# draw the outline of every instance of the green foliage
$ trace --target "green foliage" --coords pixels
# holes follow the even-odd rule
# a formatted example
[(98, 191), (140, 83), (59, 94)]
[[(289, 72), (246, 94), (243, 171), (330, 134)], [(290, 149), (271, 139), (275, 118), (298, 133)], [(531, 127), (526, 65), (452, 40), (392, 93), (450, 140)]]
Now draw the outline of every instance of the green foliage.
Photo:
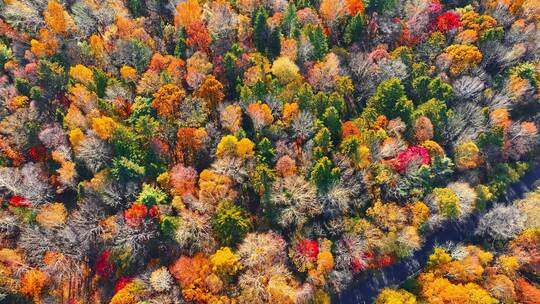
[(368, 102), (368, 107), (374, 108), (378, 113), (386, 116), (390, 119), (401, 117), (403, 121), (409, 124), (411, 122), (414, 106), (412, 102), (407, 97), (405, 93), (405, 89), (400, 80), (396, 78), (390, 78), (380, 83), (377, 88), (376, 92)]
[(487, 131), (480, 134), (477, 139), (478, 145), (481, 151), (496, 150), (497, 152), (501, 152), (504, 145), (504, 130), (501, 126), (496, 126)]
[(486, 186), (487, 185), (480, 184), (475, 187), (475, 191), (477, 195), (476, 206), (475, 206), (477, 210), (482, 211), (486, 210), (487, 203), (491, 202), (492, 201), (494, 197), (493, 193), (491, 193), (490, 187)]
[(510, 70), (510, 74), (516, 75), (522, 78), (527, 79), (532, 86), (536, 88), (538, 88), (540, 80), (540, 73), (536, 71), (535, 65), (529, 62), (524, 62), (514, 67)]
[(262, 5), (256, 12), (253, 21), (253, 41), (258, 51), (265, 54), (268, 39), (270, 34), (270, 30), (267, 23), (268, 14)]
[(366, 23), (363, 15), (359, 13), (354, 16), (349, 20), (344, 32), (344, 41), (347, 46), (353, 43), (361, 40), (364, 34)]
[(453, 90), (452, 86), (444, 82), (438, 77), (437, 77), (430, 82), (428, 86), (429, 94), (430, 98), (435, 98), (439, 100), (444, 102), (448, 102), (452, 99), (453, 95)]
[(164, 204), (168, 203), (169, 196), (162, 190), (149, 184), (143, 184), (143, 188), (141, 192), (140, 192), (136, 201), (143, 204), (149, 208), (155, 205)]
[(328, 129), (332, 135), (332, 137), (335, 143), (339, 138), (341, 133), (341, 123), (342, 125), (338, 111), (333, 106), (329, 106), (331, 107), (328, 107), (323, 115), (323, 120), (324, 124)]
[(324, 156), (322, 155), (326, 155), (331, 151), (332, 151), (334, 147), (332, 138), (332, 134), (328, 128), (324, 127), (323, 127), (319, 129), (314, 138), (314, 142), (315, 146), (314, 151), (314, 157), (317, 158)]
[(128, 0), (127, 2), (127, 6), (130, 12), (133, 17), (138, 17), (142, 16), (146, 14), (146, 6), (144, 1), (140, 0)]
[(447, 123), (448, 119), (452, 113), (444, 102), (433, 98), (418, 106), (413, 115), (414, 118), (417, 118), (421, 116), (425, 116), (429, 118), (433, 126), (434, 133), (434, 137), (436, 140), (440, 139), (442, 127)]
[(133, 162), (127, 158), (123, 156), (113, 158), (112, 163), (111, 170), (110, 172), (112, 177), (116, 180), (120, 182), (125, 182), (131, 180), (138, 180), (143, 178), (145, 174), (145, 168)]
[(39, 82), (41, 86), (45, 91), (46, 97), (53, 97), (62, 90), (67, 82), (67, 76), (64, 67), (55, 62), (50, 61), (42, 59), (43, 60), (39, 60), (37, 68), (37, 75)]
[(328, 157), (325, 156), (316, 161), (311, 172), (310, 176), (310, 180), (317, 186), (318, 190), (322, 192), (326, 192), (333, 183), (338, 180), (340, 176), (340, 172), (339, 168), (334, 168), (332, 163)]
[(178, 38), (177, 39), (174, 51), (174, 56), (178, 58), (185, 59), (186, 57), (187, 44), (183, 30), (181, 30)]
[(300, 88), (297, 93), (296, 97), (298, 101), (299, 107), (302, 110), (306, 110), (310, 108), (311, 108), (311, 104), (313, 99), (314, 99), (314, 95), (312, 87), (308, 83), (304, 83)]
[(105, 96), (105, 92), (106, 88), (109, 78), (107, 74), (105, 72), (98, 68), (94, 67), (93, 69), (92, 67), (94, 82), (94, 88), (93, 88), (96, 94), (99, 98), (104, 98)]
[(325, 57), (328, 52), (329, 49), (326, 35), (324, 33), (322, 27), (319, 26), (309, 32), (309, 38), (314, 48), (314, 55), (316, 60), (321, 60)]
[(276, 151), (272, 143), (269, 139), (265, 137), (257, 144), (257, 159), (261, 162), (271, 165), (276, 155)]
[(177, 218), (172, 216), (163, 216), (160, 220), (160, 230), (162, 234), (163, 235), (168, 238), (173, 238), (178, 227), (181, 221)]
[(276, 175), (275, 171), (268, 166), (268, 165), (264, 163), (259, 163), (255, 168), (250, 175), (250, 181), (249, 183), (261, 197), (263, 203), (268, 202), (270, 192), (270, 188), (272, 183), (275, 179)]
[(490, 191), (495, 197), (499, 197), (503, 195), (510, 184), (518, 181), (528, 168), (527, 163), (519, 162), (514, 165), (506, 163), (499, 162), (488, 172), (487, 176), (488, 182), (488, 186)]
[(430, 167), (430, 187), (439, 187), (445, 184), (454, 172), (454, 164), (450, 158), (437, 156), (432, 159)]
[(111, 138), (111, 142), (115, 152), (115, 155), (126, 157), (132, 161), (141, 164), (144, 162), (145, 157), (145, 153), (140, 143), (139, 138), (133, 131), (126, 127), (119, 127), (114, 130)]
[(155, 114), (155, 109), (151, 107), (152, 100), (151, 98), (143, 97), (137, 96), (139, 97), (136, 97), (132, 105), (131, 109), (131, 113), (128, 119), (126, 120), (130, 123), (134, 123), (138, 120), (137, 119), (143, 116), (151, 116), (155, 117), (156, 113)]
[(414, 54), (412, 48), (407, 46), (400, 46), (395, 49), (395, 50), (391, 52), (391, 57), (396, 57), (402, 60), (403, 63), (409, 67), (413, 68), (414, 62)]
[(431, 78), (427, 76), (420, 76), (415, 78), (414, 78), (412, 82), (412, 89), (416, 100), (416, 104), (419, 104), (424, 102), (430, 99), (429, 87), (431, 80)]
[(5, 63), (13, 57), (13, 53), (11, 49), (3, 43), (0, 42), (0, 69), (3, 69)]
[(276, 29), (272, 31), (271, 30), (268, 40), (266, 49), (266, 53), (269, 59), (272, 60), (279, 56), (281, 49), (281, 32), (278, 30), (280, 29)]
[(23, 78), (16, 78), (15, 81), (15, 86), (19, 94), (29, 97), (30, 95), (30, 91), (32, 87), (32, 86), (29, 82), (29, 81)]
[(504, 28), (500, 26), (496, 27), (494, 27), (486, 30), (482, 32), (479, 39), (481, 43), (484, 43), (490, 41), (501, 41), (504, 37), (505, 31), (504, 33)]
[(225, 69), (225, 74), (229, 82), (229, 84), (234, 84), (237, 76), (236, 65), (237, 57), (233, 52), (229, 51), (230, 52), (226, 52), (223, 58), (223, 65)]
[(385, 13), (391, 10), (395, 7), (396, 3), (396, 0), (367, 0), (366, 2), (365, 0), (366, 6), (366, 11), (371, 12)]
[(290, 2), (287, 7), (284, 13), (283, 18), (281, 25), (284, 34), (288, 37), (296, 37), (300, 34), (299, 31), (299, 26), (297, 18), (297, 12), (296, 6), (294, 2)]
[(435, 197), (436, 203), (439, 208), (439, 212), (446, 218), (456, 218), (461, 213), (459, 205), (459, 199), (455, 193), (451, 190), (447, 188), (436, 188), (432, 190)]
[(213, 225), (220, 243), (225, 246), (233, 246), (242, 239), (251, 228), (251, 223), (248, 212), (246, 210), (230, 201), (226, 200), (221, 202), (217, 208), (213, 220)]

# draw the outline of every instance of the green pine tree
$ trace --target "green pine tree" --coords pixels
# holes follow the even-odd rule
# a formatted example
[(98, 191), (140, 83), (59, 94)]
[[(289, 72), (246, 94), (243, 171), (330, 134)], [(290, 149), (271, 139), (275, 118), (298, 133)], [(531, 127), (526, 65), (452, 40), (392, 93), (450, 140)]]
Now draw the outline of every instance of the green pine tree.
[(257, 157), (259, 161), (270, 165), (272, 164), (273, 160), (276, 155), (276, 151), (272, 144), (272, 143), (269, 139), (265, 137), (257, 144)]
[(264, 7), (259, 7), (253, 19), (253, 41), (258, 51), (265, 54), (267, 44), (270, 34), (270, 30), (268, 26), (267, 21), (268, 15)]
[(341, 122), (339, 114), (335, 107), (331, 106), (329, 107), (328, 107), (323, 115), (323, 118), (324, 124), (328, 129), (331, 132), (334, 143), (335, 141), (336, 143), (339, 138), (341, 133)]
[(284, 14), (282, 24), (283, 33), (288, 37), (295, 37), (296, 34), (298, 34), (298, 29), (299, 25), (298, 24), (297, 15), (296, 10), (297, 12), (296, 6), (292, 1), (287, 7)]
[(314, 53), (315, 59), (320, 60), (321, 60), (325, 57), (329, 50), (328, 45), (327, 38), (323, 31), (322, 27), (318, 26), (316, 29), (312, 30), (309, 34), (309, 38), (314, 47)]
[(349, 21), (345, 29), (344, 36), (344, 41), (346, 45), (349, 45), (355, 42), (359, 42), (362, 37), (365, 27), (365, 20), (362, 14), (358, 13), (358, 14), (352, 17)]
[(269, 59), (272, 60), (279, 56), (279, 55), (281, 51), (281, 34), (279, 28), (276, 28), (275, 30), (270, 33), (266, 50), (266, 53)]
[(339, 177), (340, 173), (338, 168), (334, 168), (332, 163), (328, 157), (325, 156), (316, 161), (310, 176), (311, 181), (317, 186), (318, 190), (322, 192), (326, 192), (329, 188)]

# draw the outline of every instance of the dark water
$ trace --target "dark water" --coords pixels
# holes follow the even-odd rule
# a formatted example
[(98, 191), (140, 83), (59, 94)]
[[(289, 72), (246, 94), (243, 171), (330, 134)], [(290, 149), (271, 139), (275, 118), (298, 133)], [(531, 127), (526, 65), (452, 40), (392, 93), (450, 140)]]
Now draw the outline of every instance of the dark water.
[[(405, 282), (408, 278), (417, 274), (423, 269), (431, 252), (436, 245), (451, 242), (455, 243), (467, 241), (472, 238), (479, 219), (479, 214), (473, 214), (464, 221), (457, 223), (449, 223), (437, 231), (427, 236), (427, 238), (422, 248), (418, 251), (412, 257), (405, 259), (400, 262), (376, 271), (370, 271), (363, 273), (359, 276), (351, 287), (340, 295), (334, 297), (332, 303), (348, 303), (355, 304), (372, 303), (382, 288), (389, 287), (396, 287)], [(500, 198), (498, 202), (505, 203), (509, 203), (517, 199), (522, 198), (525, 193), (531, 191), (540, 180), (540, 167), (536, 167), (525, 174), (520, 181), (510, 186), (507, 191), (504, 197)], [(488, 209), (495, 204), (488, 204), (487, 209)]]

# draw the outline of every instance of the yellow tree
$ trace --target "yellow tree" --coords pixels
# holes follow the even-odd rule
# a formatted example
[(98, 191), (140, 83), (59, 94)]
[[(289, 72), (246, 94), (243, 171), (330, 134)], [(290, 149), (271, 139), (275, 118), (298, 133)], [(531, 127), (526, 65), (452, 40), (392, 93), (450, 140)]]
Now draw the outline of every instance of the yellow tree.
[(55, 0), (51, 0), (48, 4), (47, 8), (44, 12), (44, 19), (48, 27), (54, 32), (65, 36), (76, 29), (75, 23), (73, 21), (70, 15), (65, 11), (63, 6)]
[(154, 98), (152, 102), (152, 107), (157, 110), (158, 115), (167, 118), (172, 118), (181, 101), (185, 96), (185, 91), (177, 86), (173, 84), (167, 84), (159, 88), (157, 92), (153, 94)]
[(225, 96), (223, 92), (224, 86), (212, 75), (208, 75), (203, 81), (200, 87), (194, 92), (194, 96), (198, 97), (204, 100), (207, 104), (208, 108), (212, 110), (216, 108), (218, 104), (222, 102)]
[(177, 27), (181, 27), (186, 28), (195, 23), (201, 20), (202, 13), (202, 9), (199, 4), (197, 0), (186, 0), (188, 1), (183, 1), (179, 3), (176, 7), (176, 14), (174, 18), (175, 24)]

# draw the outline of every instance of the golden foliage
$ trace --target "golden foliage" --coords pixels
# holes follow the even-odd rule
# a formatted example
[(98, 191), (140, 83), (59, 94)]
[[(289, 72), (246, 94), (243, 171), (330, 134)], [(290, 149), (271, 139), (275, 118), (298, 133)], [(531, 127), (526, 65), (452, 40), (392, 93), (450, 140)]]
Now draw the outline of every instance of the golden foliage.
[(65, 223), (67, 216), (67, 211), (65, 207), (62, 203), (50, 203), (43, 206), (40, 210), (35, 220), (43, 227), (51, 229), (51, 228), (62, 225)]
[(185, 28), (201, 20), (202, 14), (202, 9), (199, 4), (197, 0), (187, 0), (179, 3), (176, 7), (176, 14), (174, 18), (175, 25), (178, 27), (183, 27)]
[(70, 15), (66, 12), (61, 4), (54, 0), (50, 0), (44, 13), (44, 19), (49, 28), (54, 32), (59, 34), (66, 35), (77, 29)]
[(59, 40), (55, 36), (55, 35), (48, 30), (42, 27), (39, 32), (39, 40), (33, 39), (31, 41), (31, 51), (38, 57), (48, 57), (53, 56), (56, 52), (59, 46)]
[(173, 84), (166, 84), (160, 88), (157, 92), (153, 94), (152, 107), (157, 110), (158, 115), (167, 118), (173, 118), (180, 103), (185, 96), (185, 91), (177, 86)]
[(460, 74), (468, 69), (476, 67), (481, 61), (483, 57), (479, 49), (475, 46), (458, 44), (454, 44), (446, 48), (444, 54), (447, 55), (450, 61), (450, 73), (455, 76)]
[(92, 129), (100, 139), (107, 140), (112, 136), (112, 133), (117, 126), (117, 123), (111, 118), (106, 116), (103, 116), (95, 118), (92, 119), (92, 123), (91, 125)]

